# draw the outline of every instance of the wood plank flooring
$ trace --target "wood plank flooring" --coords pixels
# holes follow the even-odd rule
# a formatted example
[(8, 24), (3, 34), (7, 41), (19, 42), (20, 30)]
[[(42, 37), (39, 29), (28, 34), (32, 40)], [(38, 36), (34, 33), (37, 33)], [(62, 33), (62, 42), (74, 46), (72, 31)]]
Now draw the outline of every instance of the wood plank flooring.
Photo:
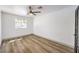
[(4, 41), (1, 48), (1, 52), (4, 53), (72, 53), (74, 50), (71, 48), (57, 43), (50, 40), (48, 40), (44, 38), (39, 37), (35, 35), (30, 35), (26, 36), (18, 38), (12, 39), (13, 40)]

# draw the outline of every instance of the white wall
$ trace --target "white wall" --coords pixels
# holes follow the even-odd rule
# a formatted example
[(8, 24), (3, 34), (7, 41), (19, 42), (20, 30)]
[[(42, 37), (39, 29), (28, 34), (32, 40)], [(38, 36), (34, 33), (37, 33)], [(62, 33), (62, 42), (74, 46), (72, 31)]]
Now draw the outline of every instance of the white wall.
[[(20, 16), (8, 13), (2, 12), (1, 21), (2, 19), (2, 39), (4, 39), (8, 38), (21, 36), (25, 35), (30, 34), (33, 32), (33, 19), (32, 18)], [(26, 19), (27, 21), (27, 28), (23, 29), (16, 29), (15, 26), (15, 20), (16, 18), (21, 19)]]
[(74, 6), (70, 6), (72, 7), (65, 8), (59, 11), (57, 11), (53, 13), (51, 11), (51, 13), (39, 16), (37, 16), (34, 20), (34, 34), (47, 38), (48, 38), (55, 41), (63, 43), (72, 47), (74, 46), (74, 33), (75, 29), (74, 31), (75, 27), (75, 8), (77, 7)]
[(25, 16), (27, 12), (26, 13), (26, 8), (25, 7), (27, 6), (16, 6), (16, 7), (12, 5), (11, 6), (9, 5), (1, 5), (0, 8), (0, 46), (1, 44), (2, 39), (1, 36), (2, 35), (1, 31), (2, 33), (1, 29), (2, 25), (1, 27), (1, 19), (2, 21), (1, 16), (1, 11), (3, 11), (11, 13), (18, 15)]

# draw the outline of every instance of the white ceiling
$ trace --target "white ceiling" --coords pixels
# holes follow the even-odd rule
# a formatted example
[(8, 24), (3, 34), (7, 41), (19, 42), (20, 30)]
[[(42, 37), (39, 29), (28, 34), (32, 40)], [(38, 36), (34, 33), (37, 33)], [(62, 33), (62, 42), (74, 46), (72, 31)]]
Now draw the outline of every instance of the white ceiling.
[(0, 10), (6, 12), (18, 15), (25, 16), (27, 13), (26, 6), (21, 5), (17, 6), (15, 5), (2, 5), (1, 7), (0, 5)]
[[(28, 11), (28, 5), (16, 5), (18, 6), (14, 5), (5, 5), (3, 6), (4, 5), (0, 6), (0, 8), (3, 12), (4, 11), (12, 13), (19, 15), (26, 16)], [(72, 7), (72, 5), (41, 5), (43, 8), (41, 10), (42, 13), (41, 14), (53, 12), (61, 10), (68, 7)], [(35, 8), (39, 6), (40, 5), (32, 5), (33, 8)]]
[[(60, 10), (67, 7), (70, 7), (70, 5), (40, 5), (44, 8), (41, 9), (45, 12), (52, 12)], [(38, 7), (39, 5), (35, 6), (33, 7)]]
[[(43, 8), (41, 10), (42, 13), (40, 14), (51, 13), (52, 11), (52, 13), (60, 10), (65, 9), (63, 8), (73, 7), (73, 5), (41, 5)], [(36, 6), (36, 5), (33, 7), (38, 7), (39, 5)]]

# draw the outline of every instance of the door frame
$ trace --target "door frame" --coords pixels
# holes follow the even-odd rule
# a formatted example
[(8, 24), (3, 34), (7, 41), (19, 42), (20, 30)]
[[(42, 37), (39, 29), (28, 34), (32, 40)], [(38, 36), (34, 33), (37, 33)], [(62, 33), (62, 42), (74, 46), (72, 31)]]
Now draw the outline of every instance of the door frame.
[(74, 52), (77, 53), (78, 53), (78, 49), (77, 51), (78, 45), (78, 17), (79, 13), (78, 15), (79, 10), (79, 6), (78, 6), (75, 11), (75, 32), (74, 37), (75, 35), (75, 41)]

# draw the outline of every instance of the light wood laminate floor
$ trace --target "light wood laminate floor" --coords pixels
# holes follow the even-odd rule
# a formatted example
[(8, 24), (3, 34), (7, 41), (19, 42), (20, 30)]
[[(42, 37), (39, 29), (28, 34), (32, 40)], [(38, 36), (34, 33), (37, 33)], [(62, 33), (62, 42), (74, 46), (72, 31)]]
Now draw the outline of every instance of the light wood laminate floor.
[(69, 47), (59, 44), (50, 40), (48, 40), (44, 38), (39, 37), (35, 35), (27, 35), (29, 36), (25, 36), (23, 37), (17, 38), (10, 40), (4, 41), (1, 48), (1, 52), (4, 53), (72, 53), (73, 51), (73, 49)]

